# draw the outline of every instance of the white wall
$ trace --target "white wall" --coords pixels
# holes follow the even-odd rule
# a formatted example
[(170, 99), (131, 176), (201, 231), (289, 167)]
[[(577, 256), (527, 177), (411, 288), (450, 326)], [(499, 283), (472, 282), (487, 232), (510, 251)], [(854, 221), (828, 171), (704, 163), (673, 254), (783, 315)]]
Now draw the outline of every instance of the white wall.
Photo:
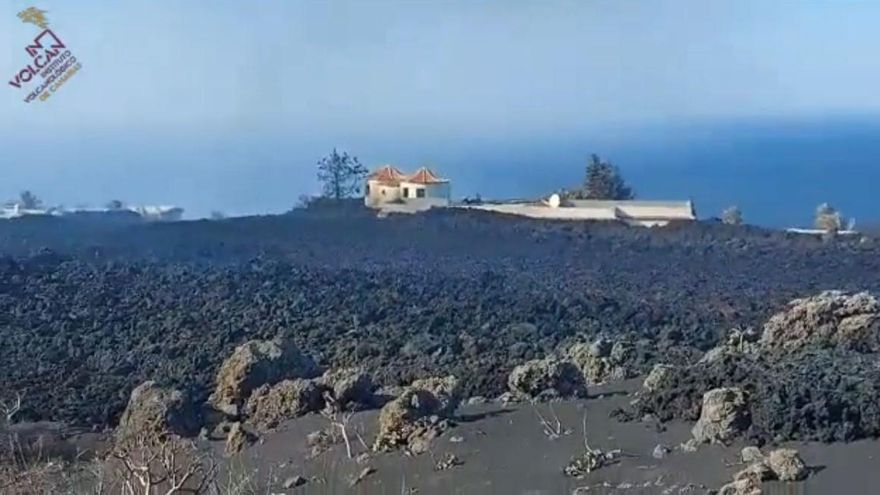
[(519, 215), (533, 218), (556, 219), (585, 220), (617, 220), (617, 216), (613, 208), (551, 208), (546, 206), (525, 204), (484, 204), (482, 205), (457, 205), (456, 207)]
[(405, 203), (399, 204), (383, 204), (378, 209), (381, 216), (386, 216), (390, 213), (416, 213), (433, 208), (437, 208), (448, 207), (448, 201), (442, 198), (418, 198), (405, 200)]
[(695, 218), (689, 206), (668, 206), (638, 205), (624, 204), (617, 206), (623, 216), (632, 217), (636, 219), (646, 219), (650, 218), (663, 219), (667, 219), (694, 220)]
[(368, 206), (374, 206), (401, 198), (400, 187), (387, 185), (375, 180), (370, 180), (366, 182), (369, 189), (369, 194), (365, 196), (365, 204)]
[(584, 208), (566, 207), (554, 208), (542, 205), (530, 204), (485, 204), (481, 205), (458, 205), (454, 207), (461, 208), (474, 209), (522, 216), (539, 219), (572, 220), (618, 221), (631, 225), (647, 227), (655, 227), (668, 225), (672, 219), (678, 220), (680, 216), (672, 216), (668, 218), (649, 218), (645, 219), (629, 218), (620, 215), (614, 207), (596, 207)]
[(422, 184), (406, 182), (402, 182), (400, 186), (401, 196), (402, 197), (402, 191), (406, 189), (409, 195), (403, 199), (419, 199), (416, 191), (420, 189), (426, 190), (425, 191), (424, 199), (433, 198), (449, 201), (451, 188), (449, 183)]

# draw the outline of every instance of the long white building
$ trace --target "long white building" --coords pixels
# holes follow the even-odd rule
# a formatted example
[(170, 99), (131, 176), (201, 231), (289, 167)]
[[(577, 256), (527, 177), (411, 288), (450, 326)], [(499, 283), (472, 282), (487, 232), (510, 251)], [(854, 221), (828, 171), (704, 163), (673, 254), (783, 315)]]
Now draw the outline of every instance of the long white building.
[(472, 209), (544, 219), (599, 221), (617, 221), (631, 225), (648, 227), (663, 226), (675, 221), (694, 221), (697, 217), (692, 201), (667, 201), (633, 200), (620, 201), (604, 200), (565, 200), (555, 194), (544, 200), (531, 202), (527, 201), (503, 203), (461, 204), (455, 207)]

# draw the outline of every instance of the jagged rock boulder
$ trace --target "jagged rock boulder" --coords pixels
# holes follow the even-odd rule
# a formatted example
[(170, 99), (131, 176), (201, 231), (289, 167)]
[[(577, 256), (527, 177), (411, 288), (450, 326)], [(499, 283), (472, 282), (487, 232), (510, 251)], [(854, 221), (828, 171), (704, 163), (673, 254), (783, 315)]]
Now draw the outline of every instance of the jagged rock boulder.
[(235, 422), (230, 425), (226, 438), (224, 449), (225, 454), (228, 456), (232, 456), (241, 452), (256, 440), (256, 436), (245, 429), (244, 425), (240, 422)]
[(728, 334), (725, 342), (711, 349), (704, 354), (698, 362), (702, 364), (711, 364), (719, 361), (727, 357), (739, 357), (757, 354), (761, 348), (757, 343), (760, 335), (752, 329), (740, 330), (742, 329), (734, 329)]
[(831, 347), (836, 346), (866, 352), (878, 349), (877, 335), (880, 304), (870, 293), (865, 292), (850, 294), (839, 291), (825, 291), (816, 296), (792, 300), (786, 309), (770, 318), (764, 326), (760, 342), (764, 347), (789, 351), (813, 345), (823, 347)]
[(382, 405), (395, 398), (401, 395), (408, 387), (397, 385), (390, 385), (386, 386), (383, 386), (377, 389), (374, 393), (378, 403)]
[(603, 339), (599, 339), (592, 344), (577, 343), (571, 346), (566, 353), (566, 357), (579, 368), (587, 384), (599, 384), (604, 382), (610, 374), (611, 366), (607, 357), (610, 352), (611, 348), (610, 342)]
[(341, 409), (360, 409), (372, 406), (377, 401), (374, 393), (376, 387), (370, 374), (359, 368), (341, 368), (328, 370), (317, 380), (318, 384), (330, 393), (336, 406)]
[(735, 328), (730, 331), (727, 336), (727, 345), (741, 348), (748, 347), (748, 344), (754, 344), (760, 339), (761, 335), (751, 327), (743, 329), (741, 328)]
[(804, 479), (808, 473), (807, 467), (795, 449), (775, 449), (769, 453), (766, 459), (766, 463), (775, 475), (780, 481), (795, 481)]
[(721, 361), (726, 358), (733, 358), (754, 357), (760, 349), (758, 345), (750, 343), (745, 343), (741, 345), (722, 344), (706, 351), (704, 355), (699, 359), (698, 363), (710, 365)]
[(566, 358), (579, 367), (588, 385), (602, 384), (611, 381), (629, 378), (633, 376), (632, 363), (637, 354), (635, 344), (625, 340), (613, 341), (600, 337), (590, 344), (577, 343), (568, 348), (565, 354)]
[(774, 473), (766, 463), (762, 461), (757, 461), (750, 464), (749, 466), (735, 474), (734, 479), (735, 480), (746, 478), (754, 478), (760, 482), (770, 480), (774, 478)]
[(738, 356), (742, 354), (737, 348), (726, 344), (722, 344), (708, 350), (699, 360), (699, 364), (711, 364), (719, 361), (728, 356)]
[(409, 388), (382, 408), (379, 415), (379, 430), (372, 449), (378, 451), (392, 450), (404, 446), (415, 453), (419, 453), (425, 450), (429, 442), (443, 431), (448, 426), (440, 414), (443, 409), (442, 401), (427, 390), (416, 388)]
[(513, 393), (531, 398), (582, 397), (586, 396), (587, 390), (583, 374), (576, 365), (568, 361), (563, 361), (553, 358), (532, 360), (514, 368), (508, 377), (508, 387)]
[(311, 448), (310, 457), (317, 457), (328, 450), (334, 445), (335, 441), (336, 431), (331, 432), (329, 431), (338, 427), (334, 425), (328, 425), (327, 429), (313, 431), (306, 436), (306, 445)]
[(661, 390), (670, 384), (673, 379), (674, 373), (679, 369), (675, 366), (666, 364), (656, 364), (652, 369), (643, 382), (643, 389), (650, 392)]
[(217, 375), (215, 390), (209, 400), (214, 407), (228, 415), (235, 417), (240, 414), (240, 409), (252, 391), (263, 385), (271, 385), (285, 379), (304, 378), (314, 378), (318, 370), (312, 359), (305, 355), (289, 340), (273, 340), (269, 341), (253, 340), (237, 347), (229, 358), (224, 361)]
[(718, 491), (718, 495), (760, 495), (764, 492), (761, 487), (761, 482), (756, 480), (754, 477), (744, 477), (722, 486)]
[(750, 464), (758, 462), (764, 462), (765, 457), (758, 447), (752, 446), (746, 446), (741, 451), (740, 458), (743, 463)]
[(607, 357), (611, 354), (614, 344), (614, 342), (604, 337), (599, 337), (590, 344), (588, 348), (589, 355), (600, 358)]
[(666, 458), (670, 454), (671, 450), (670, 448), (661, 444), (655, 446), (652, 452), (652, 457), (659, 460)]
[(762, 463), (755, 463), (735, 474), (732, 482), (721, 487), (718, 492), (718, 495), (760, 495), (763, 493), (762, 488), (762, 482), (771, 478), (771, 473), (768, 467)]
[(227, 437), (234, 422), (223, 419), (215, 423), (208, 422), (206, 426), (201, 430), (199, 435), (201, 439), (208, 440), (225, 440)]
[(246, 404), (247, 422), (262, 430), (275, 428), (282, 422), (323, 408), (322, 390), (313, 380), (295, 379), (293, 380), (284, 380), (274, 385), (264, 385), (254, 390)]
[(750, 426), (751, 420), (745, 394), (741, 388), (729, 387), (731, 388), (719, 388), (708, 391), (703, 395), (701, 414), (692, 431), (694, 439), (700, 443), (727, 443)]
[(410, 386), (411, 389), (425, 390), (431, 393), (439, 403), (439, 407), (435, 414), (446, 416), (452, 415), (458, 407), (460, 400), (460, 383), (457, 377), (451, 375), (443, 378), (433, 377), (415, 380)]
[(635, 345), (631, 342), (626, 340), (619, 340), (614, 342), (608, 357), (609, 362), (614, 366), (624, 366), (631, 362), (635, 358), (637, 353)]
[(773, 480), (788, 481), (802, 480), (807, 474), (807, 468), (795, 449), (779, 449), (772, 451), (765, 457), (757, 447), (747, 447), (742, 450), (741, 457), (744, 462), (750, 462), (749, 466), (735, 474), (734, 481), (722, 487), (719, 491), (719, 495), (758, 495), (762, 492), (761, 488), (763, 481)]
[(123, 440), (143, 434), (166, 433), (171, 433), (183, 436), (192, 436), (197, 435), (201, 427), (198, 411), (187, 395), (178, 390), (159, 386), (154, 381), (147, 381), (135, 388), (132, 392), (127, 406), (121, 417), (115, 433), (117, 440)]

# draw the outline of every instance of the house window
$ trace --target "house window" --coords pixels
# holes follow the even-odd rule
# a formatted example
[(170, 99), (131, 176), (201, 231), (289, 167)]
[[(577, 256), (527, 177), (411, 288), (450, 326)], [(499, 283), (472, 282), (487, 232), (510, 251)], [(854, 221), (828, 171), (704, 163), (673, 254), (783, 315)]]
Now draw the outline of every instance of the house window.
[(425, 196), (425, 189), (424, 189), (421, 188), (416, 190), (416, 196), (419, 198), (424, 198)]
[(370, 187), (368, 183), (366, 186), (365, 184), (365, 195), (369, 196), (370, 192)]
[(385, 188), (381, 189), (381, 194), (384, 196), (386, 193), (385, 189), (383, 189)]
[(404, 198), (408, 198), (409, 196), (409, 188), (405, 187), (403, 189), (403, 196)]

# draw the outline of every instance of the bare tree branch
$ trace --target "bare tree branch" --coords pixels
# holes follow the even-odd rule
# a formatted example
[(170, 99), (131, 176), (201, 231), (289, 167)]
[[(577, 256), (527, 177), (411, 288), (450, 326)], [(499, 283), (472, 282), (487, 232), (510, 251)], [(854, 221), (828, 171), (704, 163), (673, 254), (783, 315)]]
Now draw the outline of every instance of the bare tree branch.
[(5, 423), (3, 424), (11, 424), (15, 415), (20, 411), (22, 403), (23, 397), (21, 393), (16, 393), (16, 398), (11, 401), (0, 401), (0, 413), (4, 417)]

